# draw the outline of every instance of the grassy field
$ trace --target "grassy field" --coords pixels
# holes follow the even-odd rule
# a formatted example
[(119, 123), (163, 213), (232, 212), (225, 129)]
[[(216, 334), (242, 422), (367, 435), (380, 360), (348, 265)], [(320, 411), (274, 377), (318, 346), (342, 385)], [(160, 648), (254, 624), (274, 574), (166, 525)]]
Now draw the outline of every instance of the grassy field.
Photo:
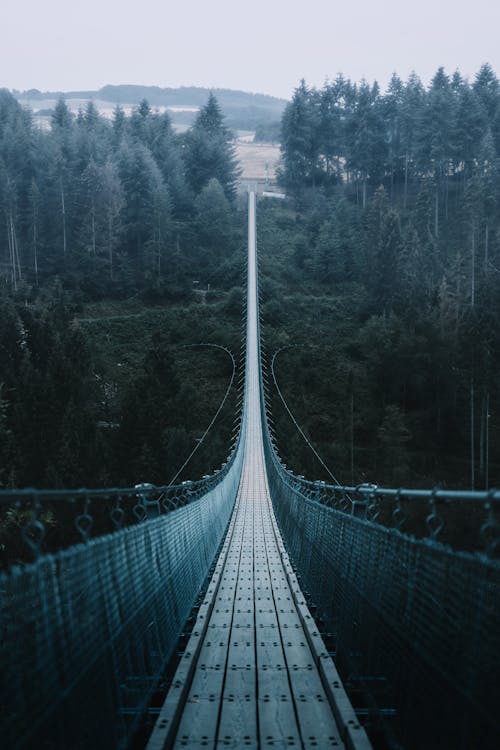
[(238, 140), (236, 143), (236, 154), (242, 169), (242, 179), (251, 180), (265, 180), (274, 181), (276, 176), (276, 170), (280, 155), (280, 150), (278, 145), (263, 143), (256, 143)]

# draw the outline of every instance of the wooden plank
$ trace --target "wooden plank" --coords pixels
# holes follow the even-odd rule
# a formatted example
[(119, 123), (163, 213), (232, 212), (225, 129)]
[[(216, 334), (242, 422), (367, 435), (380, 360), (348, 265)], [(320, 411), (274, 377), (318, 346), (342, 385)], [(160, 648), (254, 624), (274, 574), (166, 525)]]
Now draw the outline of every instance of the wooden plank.
[(286, 670), (267, 669), (258, 673), (258, 691), (259, 737), (261, 746), (279, 746), (280, 741), (288, 747), (293, 746), (301, 747), (301, 740), (296, 718), (294, 703)]
[(276, 569), (276, 552), (273, 536), (269, 534), (269, 523), (267, 497), (264, 487), (258, 504), (257, 544), (260, 552), (259, 563), (256, 573), (255, 594), (256, 598), (255, 613), (257, 665), (258, 669), (258, 697), (259, 735), (261, 747), (302, 747), (299, 729), (296, 718), (295, 708), (288, 676), (274, 597), (274, 590), (282, 577)]
[(289, 670), (289, 674), (300, 728), (304, 746), (321, 748), (342, 747), (343, 743), (340, 732), (332, 715), (332, 710), (317, 670), (312, 666), (304, 668), (293, 668)]
[(256, 689), (254, 606), (253, 586), (254, 582), (254, 564), (253, 531), (254, 519), (253, 508), (247, 503), (243, 529), (240, 564), (236, 589), (236, 595), (221, 708), (217, 742), (217, 747), (232, 748), (258, 748)]
[(223, 696), (218, 737), (218, 743), (225, 747), (230, 739), (234, 747), (247, 746), (258, 746), (256, 688), (256, 673), (254, 668), (230, 668), (227, 672)]
[[(217, 574), (207, 593), (186, 654), (181, 663), (167, 700), (179, 707), (182, 701), (174, 699), (176, 693), (182, 695), (184, 708), (174, 748), (250, 748), (272, 750), (342, 747), (341, 731), (350, 750), (369, 750), (369, 746), (351, 745), (359, 734), (359, 723), (355, 728), (352, 710), (316, 627), (289, 560), (272, 509), (263, 454), (257, 336), (255, 241), (254, 222), (249, 220), (249, 265), (246, 388), (246, 431), (244, 437), (244, 458), (237, 503), (231, 522), (231, 537), (227, 539), (216, 567)], [(162, 708), (159, 724), (171, 715)], [(158, 743), (147, 750), (159, 750), (165, 746)], [(340, 730), (335, 721), (340, 718)]]

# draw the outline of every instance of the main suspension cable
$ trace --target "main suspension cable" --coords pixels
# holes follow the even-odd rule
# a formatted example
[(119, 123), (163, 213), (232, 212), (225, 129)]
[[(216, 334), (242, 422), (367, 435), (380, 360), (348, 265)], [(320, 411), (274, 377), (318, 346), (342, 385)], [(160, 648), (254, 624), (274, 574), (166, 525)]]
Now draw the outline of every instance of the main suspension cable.
[(216, 412), (208, 426), (185, 461), (169, 482), (167, 486), (172, 486), (177, 478), (181, 473), (204, 441), (207, 435), (217, 419), (227, 399), (232, 388), (236, 372), (236, 361), (231, 351), (226, 347), (221, 345), (209, 343), (201, 343), (199, 344), (190, 344), (179, 347), (182, 348), (192, 348), (201, 347), (219, 349), (225, 352), (230, 356), (232, 363), (232, 373), (229, 384)]
[(271, 371), (275, 387), (280, 398), (287, 412), (296, 428), (302, 437), (317, 459), (333, 480), (340, 488), (342, 486), (335, 476), (326, 464), (306, 435), (300, 426), (287, 403), (278, 384), (275, 372), (275, 362), (277, 355), (285, 349), (298, 348), (297, 345), (286, 345), (277, 350), (274, 354), (271, 363)]

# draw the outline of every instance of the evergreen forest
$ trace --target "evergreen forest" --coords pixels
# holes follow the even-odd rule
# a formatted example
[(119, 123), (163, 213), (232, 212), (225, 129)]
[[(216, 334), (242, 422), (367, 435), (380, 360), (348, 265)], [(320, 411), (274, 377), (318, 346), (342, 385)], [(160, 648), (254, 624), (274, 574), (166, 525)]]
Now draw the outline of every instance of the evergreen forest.
[[(180, 137), (174, 134), (168, 114), (156, 114), (145, 100), (127, 117), (118, 106), (111, 122), (99, 116), (92, 102), (74, 118), (62, 98), (57, 103), (48, 132), (34, 126), (30, 112), (22, 108), (8, 91), (0, 93), (0, 487), (129, 486), (142, 481), (165, 484), (175, 475), (211, 420), (232, 376), (232, 365), (226, 353), (192, 345), (213, 342), (239, 351), (245, 242), (245, 219), (235, 206), (238, 171), (229, 134), (216, 98), (210, 95), (191, 128)], [(232, 393), (220, 418), (217, 431), (195, 456), (179, 480), (213, 471), (228, 455), (237, 395)]]
[[(279, 388), (301, 428), (341, 483), (375, 482), (379, 484), (484, 488), (500, 483), (500, 215), (500, 84), (492, 68), (485, 64), (471, 82), (440, 69), (427, 87), (413, 74), (406, 83), (394, 75), (386, 91), (364, 81), (356, 84), (340, 76), (317, 90), (300, 82), (281, 119), (282, 160), (278, 177), (288, 200), (259, 199), (258, 226), (264, 342), (274, 429), (280, 453), (290, 468), (311, 478), (331, 479), (295, 429), (273, 383), (271, 360)], [(109, 486), (168, 482), (189, 454), (216, 410), (231, 377), (231, 363), (223, 352), (190, 345), (213, 342), (240, 351), (246, 242), (246, 203), (237, 194), (239, 171), (221, 108), (212, 94), (186, 134), (175, 134), (168, 114), (156, 114), (145, 99), (127, 117), (118, 105), (111, 122), (99, 116), (92, 102), (74, 118), (61, 98), (53, 113), (50, 131), (34, 127), (31, 114), (7, 91), (0, 94), (0, 486)], [(217, 467), (229, 453), (237, 400), (234, 391), (212, 433), (179, 479), (197, 478)]]
[[(457, 72), (450, 77), (440, 68), (426, 88), (415, 74), (405, 84), (394, 74), (385, 93), (364, 81), (356, 85), (340, 76), (317, 91), (301, 82), (283, 116), (281, 183), (294, 198), (294, 211), (266, 209), (261, 222), (260, 247), (263, 260), (263, 287), (270, 287), (265, 308), (270, 354), (280, 345), (294, 344), (276, 359), (276, 376), (293, 413), (342, 483), (373, 481), (379, 484), (485, 488), (500, 482), (500, 414), (499, 410), (500, 326), (500, 85), (492, 67), (484, 64), (470, 84)], [(290, 437), (292, 426), (277, 396), (273, 397), (278, 442), (284, 458), (299, 472), (329, 479), (297, 433)], [(280, 272), (275, 274), (268, 253), (280, 260)]]

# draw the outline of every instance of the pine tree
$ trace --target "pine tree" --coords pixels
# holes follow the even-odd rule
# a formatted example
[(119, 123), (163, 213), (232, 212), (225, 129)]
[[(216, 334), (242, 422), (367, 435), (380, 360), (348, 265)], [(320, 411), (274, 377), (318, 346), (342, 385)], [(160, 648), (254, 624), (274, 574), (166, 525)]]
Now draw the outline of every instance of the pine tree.
[(231, 201), (236, 197), (236, 185), (239, 173), (230, 132), (225, 126), (223, 116), (215, 96), (211, 93), (205, 106), (200, 109), (191, 130), (186, 133), (184, 153), (184, 159), (187, 181), (195, 195), (199, 194), (212, 178), (217, 179), (221, 185), (227, 198)]
[(280, 181), (286, 188), (292, 192), (298, 191), (306, 185), (312, 184), (317, 168), (318, 151), (314, 148), (318, 140), (314, 131), (315, 123), (312, 117), (311, 93), (303, 80), (298, 88), (294, 92), (292, 100), (285, 109), (282, 120), (281, 148), (282, 160), (282, 168), (280, 174)]
[(342, 178), (341, 159), (345, 153), (342, 103), (345, 90), (345, 80), (339, 75), (333, 84), (327, 83), (320, 93), (319, 109), (320, 125), (320, 133), (319, 137), (321, 154), (324, 162), (327, 181), (338, 181)]
[(419, 139), (419, 148), (418, 153), (419, 165), (422, 172), (432, 172), (434, 176), (435, 188), (434, 233), (438, 238), (440, 223), (440, 210), (443, 193), (445, 200), (445, 214), (447, 214), (448, 201), (448, 181), (450, 170), (454, 155), (453, 140), (453, 125), (455, 118), (455, 101), (449, 78), (441, 66), (434, 77), (426, 98), (426, 103), (423, 111), (418, 135)]
[(344, 283), (356, 279), (359, 275), (361, 259), (356, 251), (360, 241), (358, 231), (357, 215), (351, 203), (344, 199), (340, 199), (335, 202), (331, 217), (320, 226), (316, 246), (317, 268), (317, 279), (326, 282)]
[(498, 111), (500, 104), (500, 83), (490, 64), (487, 63), (482, 66), (477, 74), (472, 88), (479, 100), (489, 124), (491, 124)]
[(403, 171), (401, 139), (401, 135), (402, 125), (401, 120), (404, 98), (404, 85), (400, 78), (394, 73), (391, 78), (387, 92), (383, 98), (382, 104), (382, 108), (386, 131), (386, 136), (388, 143), (388, 168), (390, 176), (390, 191), (391, 203), (393, 199), (394, 185)]
[(209, 251), (205, 259), (206, 264), (213, 263), (215, 259), (222, 260), (229, 251), (231, 232), (231, 214), (230, 205), (218, 180), (213, 177), (197, 197), (194, 204), (196, 213), (196, 226), (200, 244), (205, 250)]
[(364, 80), (359, 87), (355, 109), (352, 115), (351, 138), (349, 149), (347, 155), (347, 169), (355, 175), (355, 180), (361, 182), (362, 192), (362, 207), (365, 208), (367, 199), (367, 185), (369, 180), (378, 185), (382, 180), (386, 158), (386, 145), (381, 103), (378, 86), (370, 87)]
[(51, 118), (52, 129), (55, 130), (68, 131), (71, 127), (74, 118), (67, 105), (63, 97), (58, 99)]
[(122, 231), (122, 226), (121, 213), (125, 203), (123, 187), (120, 179), (117, 165), (109, 159), (101, 169), (102, 201), (103, 201), (104, 219), (105, 226), (104, 233), (105, 239), (104, 244), (108, 261), (109, 276), (111, 280), (114, 280), (115, 272), (115, 253)]
[(150, 151), (160, 170), (172, 201), (172, 210), (181, 215), (192, 206), (189, 201), (189, 190), (184, 169), (179, 141), (173, 130), (169, 115), (165, 113), (160, 115), (154, 115), (151, 119), (149, 130)]
[(403, 204), (406, 209), (408, 195), (408, 188), (414, 173), (417, 160), (418, 146), (419, 124), (423, 116), (425, 100), (425, 92), (422, 83), (416, 74), (412, 73), (406, 84), (401, 105), (400, 123), (401, 133), (401, 149), (404, 161), (404, 193)]
[(453, 159), (456, 169), (462, 173), (462, 185), (466, 181), (473, 171), (475, 161), (478, 155), (479, 147), (486, 131), (487, 122), (479, 100), (474, 91), (467, 84), (462, 83), (456, 92), (456, 103), (452, 137), (453, 143)]
[(484, 229), (483, 237), (484, 241), (484, 273), (488, 273), (490, 258), (491, 233), (494, 225), (499, 203), (498, 193), (500, 186), (500, 160), (497, 155), (492, 133), (489, 129), (481, 142), (478, 155), (477, 164), (479, 197), (482, 222)]
[(117, 104), (113, 112), (112, 125), (113, 136), (112, 141), (114, 148), (117, 150), (126, 131), (126, 117), (124, 112), (122, 108)]

